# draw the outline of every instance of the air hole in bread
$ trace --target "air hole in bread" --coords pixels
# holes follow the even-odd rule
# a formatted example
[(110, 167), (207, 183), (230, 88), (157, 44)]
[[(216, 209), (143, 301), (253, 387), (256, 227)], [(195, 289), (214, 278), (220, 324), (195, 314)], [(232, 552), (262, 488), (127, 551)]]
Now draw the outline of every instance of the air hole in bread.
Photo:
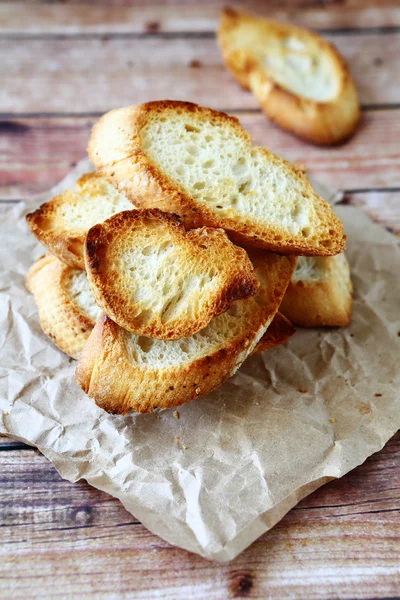
[(305, 237), (309, 237), (311, 230), (310, 232), (310, 227), (305, 227), (303, 228), (302, 228), (301, 232), (304, 238)]
[(140, 347), (142, 351), (146, 353), (150, 351), (151, 347), (153, 346), (154, 340), (143, 336), (139, 336), (137, 340), (137, 342)]
[[(199, 132), (200, 130), (200, 129), (192, 124), (185, 124), (185, 130), (188, 132)], [(164, 120), (165, 122), (165, 119)]]
[(212, 160), (207, 160), (207, 161), (203, 163), (203, 168), (207, 169), (212, 167), (213, 165), (214, 167), (214, 160), (210, 159)]

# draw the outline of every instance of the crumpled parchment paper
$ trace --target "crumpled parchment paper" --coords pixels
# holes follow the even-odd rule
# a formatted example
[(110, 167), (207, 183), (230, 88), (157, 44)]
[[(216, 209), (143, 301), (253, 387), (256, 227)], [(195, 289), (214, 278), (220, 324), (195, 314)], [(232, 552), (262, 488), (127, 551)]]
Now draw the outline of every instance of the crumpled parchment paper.
[[(41, 331), (33, 297), (25, 290), (24, 275), (31, 263), (44, 252), (25, 225), (24, 214), (61, 189), (72, 186), (79, 174), (88, 170), (88, 161), (83, 161), (61, 184), (35, 202), (13, 208), (0, 223), (0, 432), (36, 446), (50, 459), (62, 477), (74, 482), (84, 477), (91, 485), (119, 498), (123, 505), (151, 531), (173, 544), (211, 559), (225, 561), (233, 558), (283, 517), (299, 500), (329, 480), (343, 475), (382, 447), (400, 426), (400, 252), (396, 238), (374, 223), (357, 208), (336, 207), (348, 235), (347, 254), (351, 264), (354, 287), (354, 312), (351, 327), (341, 330), (300, 330), (283, 346), (248, 359), (236, 375), (211, 395), (178, 408), (179, 420), (170, 411), (149, 415), (129, 414), (125, 417), (106, 414), (87, 398), (74, 382), (74, 362), (55, 348)], [(321, 194), (332, 201), (337, 196), (334, 192), (319, 188)]]

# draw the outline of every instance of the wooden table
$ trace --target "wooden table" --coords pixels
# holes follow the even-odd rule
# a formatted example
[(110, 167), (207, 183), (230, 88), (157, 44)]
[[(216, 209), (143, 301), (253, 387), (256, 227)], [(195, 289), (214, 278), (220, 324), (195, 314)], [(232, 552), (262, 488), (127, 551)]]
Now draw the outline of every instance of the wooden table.
[[(349, 63), (359, 89), (363, 110), (362, 125), (354, 138), (343, 146), (330, 149), (309, 146), (274, 127), (262, 116), (252, 95), (240, 89), (223, 67), (214, 38), (218, 9), (210, 0), (138, 5), (132, 2), (40, 3), (33, 0), (24, 4), (0, 3), (0, 101), (1, 121), (0, 213), (13, 203), (51, 187), (84, 155), (90, 128), (99, 115), (110, 108), (151, 99), (169, 97), (195, 101), (237, 114), (257, 142), (292, 160), (299, 160), (322, 181), (345, 190), (345, 202), (363, 207), (370, 216), (395, 232), (400, 232), (400, 4), (355, 0), (302, 2), (310, 8), (300, 9), (301, 2), (254, 2), (254, 9), (319, 29), (338, 46)], [(74, 485), (62, 480), (49, 462), (40, 454), (21, 444), (1, 438), (0, 589), (1, 598), (166, 598), (170, 599), (281, 598), (394, 598), (400, 594), (400, 437), (396, 437), (378, 454), (340, 480), (323, 487), (300, 504), (275, 527), (229, 564), (214, 564), (171, 546), (148, 532), (116, 500), (82, 483)]]

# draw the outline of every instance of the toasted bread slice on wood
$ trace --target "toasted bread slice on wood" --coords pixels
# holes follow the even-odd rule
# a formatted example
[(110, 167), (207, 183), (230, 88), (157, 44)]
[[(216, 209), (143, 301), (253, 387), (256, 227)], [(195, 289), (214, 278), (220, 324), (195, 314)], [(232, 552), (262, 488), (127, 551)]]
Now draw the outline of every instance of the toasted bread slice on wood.
[(306, 177), (291, 165), (266, 149), (252, 146), (250, 138), (237, 119), (222, 113), (193, 104), (175, 101), (160, 101), (114, 110), (104, 115), (94, 127), (88, 148), (89, 155), (96, 168), (116, 186), (118, 190), (142, 208), (156, 207), (179, 215), (187, 229), (206, 226), (223, 228), (234, 242), (288, 254), (313, 255), (334, 255), (344, 248), (342, 223), (327, 203), (314, 192)]
[(294, 273), (283, 300), (280, 310), (283, 314), (297, 325), (305, 327), (330, 326), (344, 327), (349, 325), (351, 319), (352, 305), (352, 286), (350, 274), (350, 268), (344, 253), (333, 257), (324, 258), (314, 257), (299, 257)]
[(71, 357), (76, 358), (85, 344), (95, 323), (101, 312), (95, 303), (84, 271), (66, 265), (53, 256), (44, 256), (35, 262), (29, 270), (26, 276), (26, 284), (29, 291), (34, 295), (39, 313), (40, 324), (44, 332), (57, 347)]
[(205, 227), (186, 232), (177, 216), (154, 209), (124, 211), (91, 228), (88, 233), (85, 244), (85, 264), (90, 285), (96, 302), (111, 319), (131, 332), (153, 338), (168, 340), (175, 340), (191, 336), (207, 326), (212, 319), (228, 309), (233, 302), (253, 296), (259, 288), (257, 277), (251, 262), (245, 250), (233, 244), (223, 230)]
[(277, 312), (267, 330), (251, 354), (257, 354), (281, 345), (291, 337), (295, 333), (295, 329), (292, 323), (284, 315), (279, 312)]
[(170, 408), (207, 394), (220, 385), (234, 373), (256, 346), (276, 313), (293, 272), (295, 258), (255, 250), (251, 256), (260, 284), (259, 292), (254, 297), (235, 302), (228, 310), (212, 320), (206, 328), (191, 337), (173, 341), (156, 340), (130, 333), (105, 316), (100, 317), (79, 359), (76, 371), (76, 380), (85, 392), (101, 407), (110, 412), (125, 414), (129, 410), (140, 412), (150, 412), (157, 408)]
[(86, 234), (90, 227), (123, 210), (133, 209), (132, 203), (116, 191), (114, 187), (108, 183), (106, 179), (95, 173), (88, 173), (80, 178), (76, 184), (77, 191), (68, 190), (48, 201), (26, 217), (30, 230), (45, 247), (63, 262), (78, 269), (84, 269), (83, 247)]
[(312, 143), (330, 145), (344, 141), (355, 131), (360, 117), (359, 101), (353, 80), (342, 58), (336, 49), (319, 35), (299, 27), (253, 16), (227, 7), (222, 13), (218, 33), (219, 43), (226, 66), (241, 85), (253, 92), (265, 114), (273, 121), (285, 129)]

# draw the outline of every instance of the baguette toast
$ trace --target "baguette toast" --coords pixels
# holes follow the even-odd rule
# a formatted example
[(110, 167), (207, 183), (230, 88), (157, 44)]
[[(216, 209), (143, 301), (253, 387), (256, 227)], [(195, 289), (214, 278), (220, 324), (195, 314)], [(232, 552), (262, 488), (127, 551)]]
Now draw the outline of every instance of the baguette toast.
[(133, 333), (163, 340), (175, 340), (188, 337), (205, 328), (211, 320), (228, 309), (233, 302), (255, 295), (259, 287), (256, 274), (246, 251), (230, 242), (224, 231), (206, 227), (186, 232), (177, 216), (154, 209), (124, 211), (91, 228), (88, 233), (85, 244), (85, 262), (88, 279), (96, 302), (112, 320)]
[(101, 311), (96, 305), (90, 291), (89, 285), (84, 271), (73, 268), (63, 263), (53, 256), (48, 255), (41, 258), (34, 263), (26, 275), (26, 285), (28, 289), (34, 296), (38, 309), (41, 326), (44, 332), (57, 347), (71, 357), (76, 358), (84, 346)]
[(194, 104), (176, 101), (158, 101), (111, 111), (103, 116), (94, 127), (88, 146), (89, 157), (101, 174), (136, 205), (142, 208), (156, 208), (178, 214), (187, 229), (205, 226), (224, 228), (231, 240), (240, 245), (258, 247), (285, 254), (316, 255), (335, 255), (344, 248), (343, 225), (328, 204), (314, 192), (306, 177), (294, 167), (264, 148), (252, 146), (250, 138), (236, 118)]
[(283, 300), (280, 310), (283, 314), (297, 325), (305, 327), (330, 326), (345, 327), (350, 323), (352, 308), (352, 285), (350, 275), (350, 268), (344, 253), (332, 257), (323, 258), (315, 257), (299, 257), (294, 273)]
[(154, 340), (130, 333), (105, 316), (99, 318), (79, 358), (76, 370), (76, 380), (85, 392), (101, 407), (109, 412), (125, 414), (129, 410), (140, 412), (151, 412), (157, 408), (171, 408), (209, 393), (229, 378), (252, 352), (265, 332), (277, 311), (293, 272), (296, 259), (260, 251), (253, 251), (251, 258), (261, 286), (256, 296), (235, 302), (228, 310), (212, 320), (206, 328), (191, 337), (174, 341)]
[(132, 209), (132, 203), (117, 192), (113, 186), (108, 183), (106, 179), (95, 173), (88, 173), (80, 178), (76, 183), (76, 191), (68, 190), (48, 201), (26, 217), (30, 229), (36, 237), (49, 251), (63, 262), (78, 269), (84, 269), (84, 259), (83, 248), (86, 235), (90, 227), (123, 210)]
[(267, 117), (283, 128), (310, 142), (323, 145), (330, 145), (345, 141), (355, 130), (360, 117), (359, 101), (353, 80), (342, 58), (336, 49), (319, 35), (299, 27), (253, 16), (227, 7), (222, 13), (218, 31), (218, 39), (225, 65), (241, 85), (252, 91)]

